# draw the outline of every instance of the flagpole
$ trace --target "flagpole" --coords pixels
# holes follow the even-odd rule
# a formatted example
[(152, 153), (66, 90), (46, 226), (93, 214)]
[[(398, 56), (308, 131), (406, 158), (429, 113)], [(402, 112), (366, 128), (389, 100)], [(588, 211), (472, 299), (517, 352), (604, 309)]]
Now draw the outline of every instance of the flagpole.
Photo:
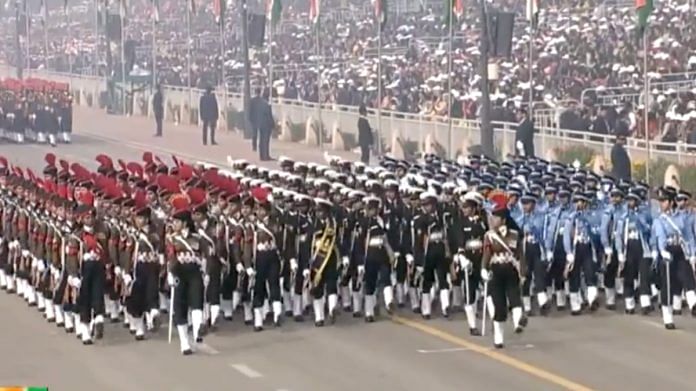
[(151, 69), (152, 77), (152, 84), (151, 88), (155, 88), (157, 81), (156, 71), (157, 57), (157, 50), (156, 46), (157, 42), (156, 35), (157, 31), (156, 27), (157, 21), (155, 15), (159, 18), (159, 13), (157, 0), (152, 0), (152, 10), (153, 14), (151, 19), (152, 37), (152, 71)]
[(26, 35), (25, 55), (26, 57), (26, 66), (27, 74), (31, 74), (31, 70), (30, 47), (31, 40), (30, 23), (30, 18), (28, 0), (24, 0), (25, 19)]
[(535, 30), (534, 21), (530, 19), (530, 30), (529, 53), (528, 59), (529, 77), (529, 86), (528, 109), (528, 116), (531, 120), (533, 117), (533, 103), (534, 81), (533, 77), (534, 75), (533, 70), (534, 56), (533, 58), (534, 42)]
[(649, 109), (649, 90), (648, 67), (648, 43), (647, 24), (643, 29), (643, 67), (644, 89), (644, 114), (643, 114), (646, 145), (648, 159), (646, 163), (646, 169), (645, 173), (646, 177), (646, 183), (650, 184), (650, 163), (652, 160), (651, 147), (649, 133), (649, 121), (648, 117)]
[(273, 90), (273, 49), (272, 51), (273, 43), (273, 33), (274, 27), (273, 22), (274, 24), (273, 17), (273, 4), (271, 0), (271, 5), (269, 22), (269, 38), (268, 42), (269, 46), (268, 48), (269, 62), (268, 91), (269, 93), (269, 103), (272, 102), (273, 96), (272, 92)]
[(67, 5), (64, 5), (64, 11), (66, 24), (66, 28), (68, 33), (68, 65), (70, 77), (72, 77), (73, 71), (72, 45), (72, 31), (70, 17)]
[(376, 133), (377, 137), (376, 149), (376, 153), (379, 157), (381, 154), (381, 144), (382, 140), (381, 136), (382, 120), (382, 62), (381, 60), (382, 56), (381, 52), (382, 46), (381, 40), (382, 32), (382, 21), (384, 9), (383, 8), (382, 0), (376, 0), (380, 2), (380, 13), (377, 22), (378, 37), (377, 41), (378, 49), (378, 64), (377, 75), (378, 79), (377, 84), (378, 91), (377, 114), (377, 129)]
[(189, 97), (188, 98), (188, 103), (189, 109), (191, 109), (193, 100), (192, 92), (191, 69), (191, 10), (191, 0), (185, 0), (187, 4), (186, 5), (186, 16), (187, 38), (187, 46), (186, 44), (187, 52), (187, 88)]
[(126, 105), (127, 107), (126, 98), (126, 80), (125, 47), (125, 25), (124, 21), (126, 13), (126, 9), (127, 5), (126, 0), (121, 0), (121, 4), (120, 27), (121, 38), (120, 47), (121, 65), (122, 97), (122, 115), (126, 116)]
[(48, 43), (47, 20), (47, 11), (46, 7), (47, 7), (45, 0), (44, 0), (43, 5), (42, 13), (41, 17), (43, 21), (43, 32), (44, 38), (43, 36), (44, 43), (43, 41), (44, 47), (44, 66), (46, 70), (49, 70), (49, 58)]
[[(94, 8), (95, 6), (94, 15), (94, 39), (93, 60), (94, 76), (99, 78), (99, 46), (101, 42), (101, 37), (99, 33), (99, 0), (94, 0)], [(105, 76), (106, 74), (109, 72), (105, 72)], [(66, 11), (67, 13), (67, 6)]]
[(320, 32), (319, 6), (317, 6), (315, 28), (316, 53), (317, 61), (317, 118), (318, 140), (320, 148), (323, 148), (323, 130), (321, 112), (321, 63)]
[(449, 26), (448, 41), (448, 77), (447, 81), (448, 99), (448, 153), (450, 158), (454, 157), (453, 142), (453, 129), (452, 106), (453, 102), (452, 95), (452, 61), (453, 39), (453, 12), (454, 0), (449, 0), (448, 22)]
[(226, 130), (227, 128), (227, 90), (225, 70), (225, 51), (224, 28), (225, 15), (226, 3), (224, 6), (222, 5), (226, 0), (220, 0), (220, 21), (219, 25), (220, 43), (221, 71), (221, 77), (223, 97), (223, 111), (224, 115), (222, 128)]
[(15, 63), (17, 70), (17, 78), (21, 80), (23, 77), (24, 60), (22, 52), (20, 33), (20, 18), (19, 1), (15, 0), (15, 29), (16, 34), (15, 38), (16, 52), (17, 58)]

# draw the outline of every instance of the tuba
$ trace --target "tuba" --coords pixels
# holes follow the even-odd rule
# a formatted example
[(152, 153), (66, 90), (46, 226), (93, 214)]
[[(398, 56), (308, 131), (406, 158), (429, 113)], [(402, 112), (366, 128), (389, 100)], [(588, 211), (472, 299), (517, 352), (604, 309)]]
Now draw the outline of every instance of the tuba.
[(337, 233), (336, 234), (335, 224), (327, 223), (320, 235), (316, 233), (313, 242), (313, 252), (310, 265), (313, 270), (315, 270), (314, 280), (313, 282), (315, 286), (318, 285), (321, 279), (322, 273), (331, 257), (335, 246), (336, 237)]

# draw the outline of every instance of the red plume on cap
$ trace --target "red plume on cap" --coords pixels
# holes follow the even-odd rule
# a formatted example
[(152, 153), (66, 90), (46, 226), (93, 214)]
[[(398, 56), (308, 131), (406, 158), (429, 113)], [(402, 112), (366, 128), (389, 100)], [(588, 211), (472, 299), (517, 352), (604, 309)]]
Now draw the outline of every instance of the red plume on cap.
[(4, 157), (0, 157), (0, 166), (5, 167), (5, 168), (8, 167), (8, 160)]
[(96, 161), (100, 163), (100, 168), (113, 168), (113, 163), (112, 159), (108, 156), (104, 154), (100, 154), (96, 156)]
[(53, 181), (51, 180), (47, 180), (43, 182), (43, 187), (46, 192), (50, 194), (54, 192), (56, 188), (56, 183)]
[(490, 195), (489, 200), (492, 206), (492, 212), (498, 212), (507, 209), (508, 203), (508, 198), (504, 193), (500, 192), (495, 193)]
[(187, 196), (185, 194), (181, 193), (177, 193), (177, 194), (172, 195), (169, 201), (173, 209), (177, 212), (185, 210), (189, 207), (189, 200)]
[(29, 168), (27, 168), (27, 174), (30, 181), (34, 183), (37, 183), (37, 179), (33, 171)]
[(63, 199), (67, 199), (68, 197), (68, 189), (66, 185), (62, 184), (56, 186), (56, 192), (57, 196)]
[(181, 163), (183, 164), (179, 167), (179, 172), (178, 176), (180, 180), (186, 181), (192, 178), (193, 176), (193, 168), (185, 163)]
[(238, 181), (234, 179), (230, 178), (228, 178), (225, 182), (223, 186), (225, 190), (226, 191), (231, 194), (234, 195), (238, 194), (240, 191), (240, 186)]
[(153, 156), (152, 152), (144, 152), (142, 157), (143, 161), (149, 164), (152, 164), (153, 162)]
[(174, 155), (172, 155), (172, 160), (176, 166), (179, 166), (184, 163), (182, 162)]
[(157, 185), (160, 190), (166, 190), (173, 193), (177, 193), (180, 190), (178, 181), (174, 178), (170, 176), (166, 175), (159, 175), (157, 178)]
[(13, 168), (16, 175), (23, 178), (24, 176), (23, 170), (19, 167), (14, 166), (16, 167)]
[(67, 172), (70, 171), (70, 167), (69, 163), (65, 160), (60, 158), (59, 163), (63, 171)]
[(144, 173), (143, 167), (139, 164), (135, 162), (131, 162), (126, 165), (127, 171), (128, 171), (133, 175), (138, 177), (141, 178), (143, 177), (143, 171)]
[(123, 192), (119, 186), (115, 183), (105, 183), (106, 187), (104, 189), (104, 196), (109, 199), (117, 199), (123, 197)]
[(260, 187), (256, 187), (256, 188), (251, 189), (250, 193), (253, 198), (259, 203), (265, 203), (269, 201), (269, 191), (265, 189)]
[(216, 187), (220, 187), (220, 181), (221, 177), (218, 174), (216, 170), (208, 170), (203, 174), (202, 179), (209, 184), (214, 186)]
[(121, 159), (118, 159), (117, 161), (119, 165), (120, 166), (122, 171), (128, 171), (126, 163)]
[(51, 153), (47, 153), (44, 159), (48, 166), (55, 166), (56, 158), (55, 154)]
[(77, 163), (73, 163), (70, 167), (71, 171), (72, 170), (75, 177), (76, 178), (81, 181), (88, 180), (92, 179), (91, 178), (91, 174), (88, 170)]
[(198, 205), (204, 202), (205, 202), (207, 195), (206, 191), (200, 188), (195, 188), (195, 187), (188, 190), (188, 196), (190, 200), (192, 205)]

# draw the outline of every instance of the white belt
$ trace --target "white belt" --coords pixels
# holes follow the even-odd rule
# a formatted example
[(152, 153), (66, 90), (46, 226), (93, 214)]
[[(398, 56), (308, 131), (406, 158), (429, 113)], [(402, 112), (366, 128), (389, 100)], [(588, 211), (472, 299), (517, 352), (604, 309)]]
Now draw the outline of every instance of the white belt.
[(437, 233), (433, 233), (429, 235), (429, 240), (435, 242), (437, 242), (442, 241), (443, 237), (443, 234), (439, 232)]
[(586, 244), (590, 242), (590, 240), (589, 236), (579, 235), (576, 238), (576, 242), (579, 243)]
[(368, 246), (373, 247), (380, 247), (383, 245), (384, 241), (383, 237), (375, 237), (370, 239), (368, 243)]
[(83, 257), (82, 261), (84, 262), (97, 261), (98, 259), (98, 257), (96, 253), (92, 252), (88, 252), (84, 254)]
[(562, 235), (564, 233), (565, 227), (561, 225), (558, 230), (558, 235)]
[(152, 262), (157, 262), (159, 261), (157, 255), (153, 253), (146, 253), (142, 254), (138, 254), (138, 261), (147, 263)]
[(465, 244), (465, 249), (468, 250), (473, 250), (471, 251), (479, 250), (483, 247), (483, 243), (482, 240), (478, 239), (474, 239), (467, 241)]
[(198, 257), (193, 254), (189, 252), (184, 252), (186, 253), (181, 253), (177, 254), (177, 261), (181, 263), (197, 263), (200, 261), (199, 257)]
[(499, 263), (497, 264), (504, 263), (511, 263), (515, 261), (515, 260), (510, 254), (506, 253), (498, 253), (500, 254), (496, 254), (491, 257), (491, 263)]
[(534, 235), (526, 235), (525, 240), (528, 243), (532, 244), (536, 244), (537, 242), (537, 241)]
[(266, 242), (264, 243), (259, 243), (257, 246), (257, 251), (269, 251), (274, 250), (276, 249), (275, 245), (271, 242)]
[(678, 237), (673, 236), (668, 238), (667, 239), (666, 241), (668, 245), (678, 245), (680, 242)]
[(627, 235), (627, 239), (632, 240), (638, 240), (640, 237), (639, 233), (636, 231), (629, 231)]

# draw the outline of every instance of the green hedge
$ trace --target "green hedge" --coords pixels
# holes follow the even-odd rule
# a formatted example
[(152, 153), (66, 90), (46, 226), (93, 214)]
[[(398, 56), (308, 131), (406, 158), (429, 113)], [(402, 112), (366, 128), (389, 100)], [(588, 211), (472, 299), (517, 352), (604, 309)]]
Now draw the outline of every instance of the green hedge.
[(589, 165), (593, 160), (596, 154), (596, 151), (588, 147), (582, 146), (570, 146), (572, 147), (560, 148), (561, 147), (553, 148), (559, 162), (566, 164), (571, 164), (577, 159), (582, 167)]

